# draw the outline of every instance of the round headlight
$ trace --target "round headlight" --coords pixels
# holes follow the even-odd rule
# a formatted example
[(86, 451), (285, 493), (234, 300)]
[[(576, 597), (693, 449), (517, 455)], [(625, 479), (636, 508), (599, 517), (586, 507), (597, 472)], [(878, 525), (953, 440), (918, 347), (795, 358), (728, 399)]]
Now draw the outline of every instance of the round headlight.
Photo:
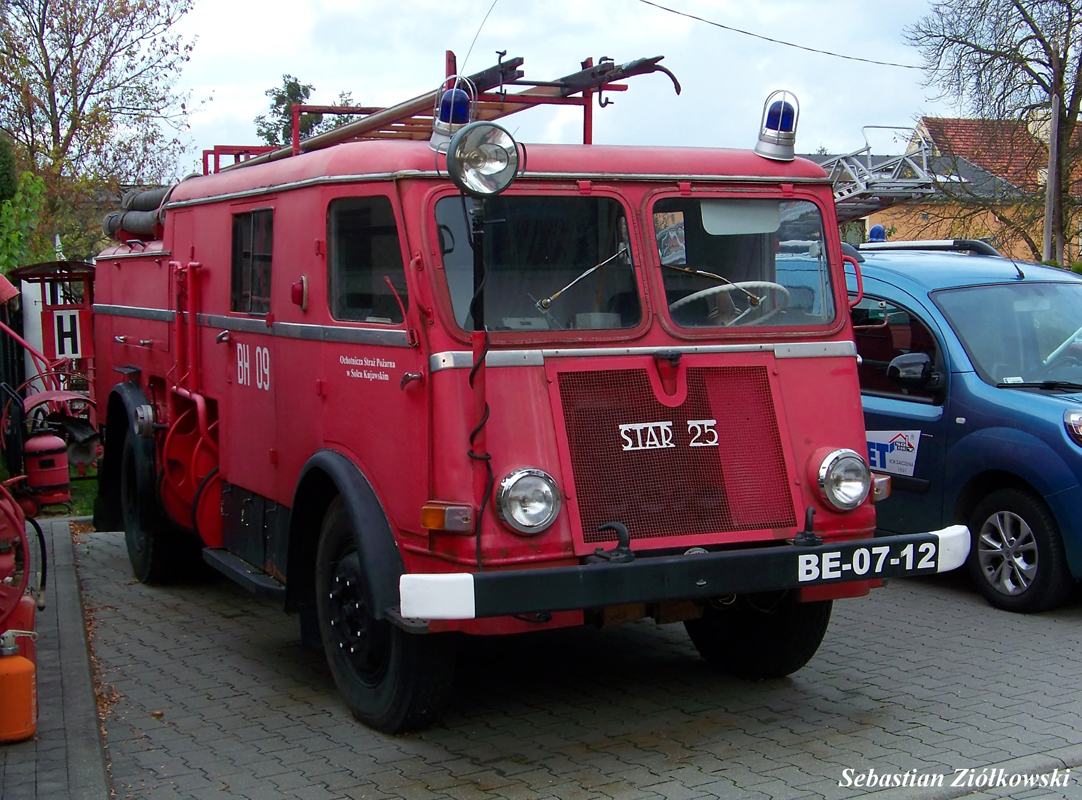
[(482, 198), (499, 194), (512, 183), (518, 173), (519, 155), (517, 146), (511, 135), (499, 125), (489, 122), (474, 122), (461, 129), (452, 139), (447, 152), (447, 167), (449, 175), (456, 186), (469, 195)]
[(500, 518), (513, 529), (521, 533), (536, 534), (548, 528), (557, 517), (561, 503), (560, 493), (555, 480), (541, 469), (520, 469), (512, 472), (501, 481), (497, 494), (497, 508)]
[(831, 505), (840, 510), (847, 511), (857, 508), (867, 497), (871, 487), (871, 473), (864, 459), (852, 449), (840, 449), (829, 453), (823, 461), (818, 472), (818, 487), (823, 498)]

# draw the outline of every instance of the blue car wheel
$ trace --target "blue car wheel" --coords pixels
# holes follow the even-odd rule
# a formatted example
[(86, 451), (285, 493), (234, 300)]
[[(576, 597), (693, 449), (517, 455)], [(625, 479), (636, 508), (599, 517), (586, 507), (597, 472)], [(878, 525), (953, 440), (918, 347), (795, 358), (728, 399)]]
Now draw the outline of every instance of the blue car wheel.
[(975, 509), (970, 522), (972, 542), (968, 563), (970, 573), (984, 597), (995, 607), (1016, 612), (1031, 612), (1045, 610), (1063, 602), (1072, 589), (1073, 581), (1067, 568), (1063, 545), (1056, 522), (1050, 511), (1040, 499), (1025, 491), (1011, 488), (998, 490), (988, 495)]

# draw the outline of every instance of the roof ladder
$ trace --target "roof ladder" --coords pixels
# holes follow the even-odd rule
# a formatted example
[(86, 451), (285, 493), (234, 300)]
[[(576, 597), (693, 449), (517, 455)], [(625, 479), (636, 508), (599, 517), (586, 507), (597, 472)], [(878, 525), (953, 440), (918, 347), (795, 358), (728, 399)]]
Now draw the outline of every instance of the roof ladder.
[[(504, 60), (502, 53), (498, 64), (466, 78), (477, 89), (476, 107), (478, 120), (495, 120), (538, 105), (578, 105), (584, 108), (584, 144), (592, 140), (592, 98), (596, 91), (625, 91), (627, 87), (616, 82), (637, 75), (661, 72), (671, 79), (678, 94), (681, 88), (675, 76), (659, 63), (663, 57), (645, 58), (621, 64), (605, 58), (595, 65), (590, 58), (584, 61), (581, 70), (554, 81), (536, 82), (523, 80), (524, 73), (520, 68), (525, 59), (518, 57)], [(438, 89), (388, 108), (366, 110), (362, 118), (299, 142), (298, 148), (301, 153), (315, 151), (343, 142), (364, 139), (399, 139), (428, 140), (432, 133), (433, 113), (437, 99), (448, 85), (447, 79)], [(295, 154), (292, 145), (255, 155), (248, 149), (249, 158), (219, 168), (224, 171), (287, 158)], [(448, 79), (453, 77), (455, 57), (449, 50), (447, 56)], [(515, 93), (508, 92), (508, 87), (529, 87)]]
[(912, 201), (933, 194), (934, 183), (928, 168), (928, 159), (932, 152), (931, 143), (924, 138), (918, 130), (907, 128), (887, 128), (891, 130), (904, 130), (909, 132), (908, 145), (905, 154), (888, 157), (874, 157), (871, 153), (871, 145), (867, 143), (867, 130), (884, 126), (864, 126), (865, 147), (848, 154), (834, 157), (820, 163), (831, 179), (839, 223), (853, 221), (898, 204)]

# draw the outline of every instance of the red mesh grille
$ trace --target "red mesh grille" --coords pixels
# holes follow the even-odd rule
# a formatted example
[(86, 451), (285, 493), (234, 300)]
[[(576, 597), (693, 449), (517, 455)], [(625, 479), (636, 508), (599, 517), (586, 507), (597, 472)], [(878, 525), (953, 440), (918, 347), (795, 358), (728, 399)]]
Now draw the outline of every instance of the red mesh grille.
[[(616, 540), (613, 532), (597, 533), (598, 524), (616, 520), (628, 525), (632, 539), (671, 537), (792, 526), (795, 520), (767, 371), (761, 366), (687, 369), (687, 400), (678, 408), (666, 407), (656, 400), (646, 370), (559, 372), (559, 387), (585, 543)], [(688, 420), (716, 420), (718, 447), (692, 447)], [(620, 425), (671, 422), (671, 447), (624, 450), (629, 438), (634, 446), (663, 443), (669, 435), (659, 428), (627, 431), (628, 439), (622, 438)], [(704, 431), (698, 441), (713, 440)]]

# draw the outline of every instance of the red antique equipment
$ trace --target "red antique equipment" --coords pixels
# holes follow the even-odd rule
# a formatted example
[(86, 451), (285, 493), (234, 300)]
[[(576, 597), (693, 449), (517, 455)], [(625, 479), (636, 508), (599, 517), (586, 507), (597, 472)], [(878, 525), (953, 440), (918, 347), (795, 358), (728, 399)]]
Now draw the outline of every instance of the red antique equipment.
[[(25, 266), (13, 271), (11, 276), (40, 287), (43, 351), (39, 351), (2, 321), (0, 329), (28, 352), (36, 373), (18, 387), (1, 385), (3, 412), (0, 416), (6, 464), (14, 478), (26, 467), (26, 480), (10, 483), (27, 513), (35, 515), (42, 505), (71, 503), (68, 467), (73, 462), (82, 476), (97, 459), (99, 446), (93, 395), (94, 366), (91, 309), (93, 301), (93, 266), (81, 262), (59, 261)], [(0, 304), (8, 302), (19, 292), (7, 279), (0, 283)]]
[(40, 528), (33, 522), (39, 545), (39, 567), (33, 576), (29, 545), (23, 511), (5, 488), (0, 487), (0, 742), (19, 741), (35, 733), (37, 715), (36, 690), (35, 613), (43, 607), (43, 593), (46, 577), (46, 547)]
[[(869, 472), (844, 267), (831, 182), (820, 166), (792, 155), (798, 115), (794, 97), (776, 93), (764, 107), (758, 150), (593, 146), (593, 96), (626, 89), (623, 79), (666, 72), (659, 58), (592, 64), (554, 81), (524, 81), (519, 57), (463, 77), (448, 53), (446, 75), (433, 91), (386, 109), (358, 108), (356, 121), (279, 149), (227, 148), (206, 153), (204, 174), (131, 201), (112, 245), (96, 259), (94, 336), (103, 441), (96, 525), (124, 529), (134, 575), (147, 584), (181, 579), (197, 558), (300, 615), (302, 639), (321, 644), (350, 711), (369, 725), (392, 733), (428, 723), (449, 691), (455, 632), (487, 636), (648, 617), (684, 623), (699, 652), (718, 669), (762, 678), (790, 674), (811, 659), (827, 629), (832, 600), (865, 595), (885, 577), (953, 569), (964, 561), (970, 539), (963, 526), (912, 537), (875, 538), (874, 500), (888, 484)], [(541, 104), (583, 108), (583, 144), (523, 146), (495, 120)]]
[(29, 438), (24, 444), (24, 469), (27, 477), (26, 487), (40, 505), (70, 503), (71, 499), (67, 444), (58, 435), (47, 433), (39, 433)]

